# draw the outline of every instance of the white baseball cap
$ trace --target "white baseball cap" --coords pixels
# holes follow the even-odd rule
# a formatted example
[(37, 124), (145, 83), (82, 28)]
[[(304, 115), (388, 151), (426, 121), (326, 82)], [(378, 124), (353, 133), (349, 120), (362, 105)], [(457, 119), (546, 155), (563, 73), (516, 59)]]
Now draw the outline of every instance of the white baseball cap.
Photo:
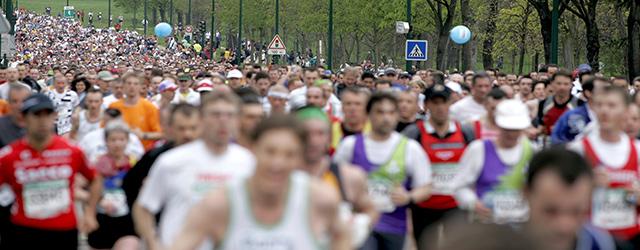
[(524, 103), (519, 100), (509, 99), (501, 102), (497, 105), (495, 113), (495, 119), (497, 126), (504, 129), (517, 130), (522, 130), (528, 128), (531, 124), (531, 120), (529, 115), (529, 111), (527, 107)]
[(243, 76), (242, 72), (236, 69), (229, 71), (227, 75), (227, 79), (236, 78), (240, 79), (244, 77)]

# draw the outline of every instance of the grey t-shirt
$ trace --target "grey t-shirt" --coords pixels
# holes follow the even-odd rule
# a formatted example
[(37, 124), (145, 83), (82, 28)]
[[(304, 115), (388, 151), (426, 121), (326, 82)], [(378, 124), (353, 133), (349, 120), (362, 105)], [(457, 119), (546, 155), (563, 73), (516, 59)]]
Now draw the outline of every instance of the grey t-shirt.
[(0, 134), (0, 148), (10, 144), (16, 140), (24, 136), (25, 132), (24, 128), (19, 127), (13, 120), (10, 116), (4, 116), (0, 118), (0, 131), (3, 131)]

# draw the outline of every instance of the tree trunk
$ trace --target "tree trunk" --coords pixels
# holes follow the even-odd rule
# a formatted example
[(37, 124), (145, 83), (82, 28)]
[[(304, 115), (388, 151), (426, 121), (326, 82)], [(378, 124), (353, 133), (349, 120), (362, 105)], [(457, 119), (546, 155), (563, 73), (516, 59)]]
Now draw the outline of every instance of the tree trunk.
[(640, 34), (640, 0), (631, 0), (629, 14), (627, 20), (627, 37), (628, 41), (627, 56), (628, 65), (629, 79), (632, 79), (640, 74), (640, 36), (637, 34)]
[(493, 54), (494, 36), (496, 29), (496, 25), (495, 20), (498, 10), (498, 4), (497, 0), (492, 0), (489, 4), (489, 15), (485, 29), (484, 33), (485, 33), (486, 37), (483, 43), (483, 49), (482, 54), (483, 62), (483, 66), (485, 69), (494, 67)]
[(165, 22), (166, 20), (167, 22), (166, 15), (166, 10), (164, 8), (160, 8), (158, 9), (159, 11), (161, 21)]
[(157, 20), (157, 10), (155, 7), (151, 9), (153, 23), (149, 24), (148, 23), (148, 27), (153, 27), (158, 23)]
[[(462, 52), (462, 59), (461, 57), (462, 65), (460, 71), (472, 70), (474, 68), (472, 62), (472, 43), (474, 43), (473, 39), (466, 44), (462, 46)], [(473, 23), (471, 12), (470, 14), (471, 9), (469, 6), (469, 0), (460, 0), (460, 6), (462, 22), (466, 27), (471, 27)]]

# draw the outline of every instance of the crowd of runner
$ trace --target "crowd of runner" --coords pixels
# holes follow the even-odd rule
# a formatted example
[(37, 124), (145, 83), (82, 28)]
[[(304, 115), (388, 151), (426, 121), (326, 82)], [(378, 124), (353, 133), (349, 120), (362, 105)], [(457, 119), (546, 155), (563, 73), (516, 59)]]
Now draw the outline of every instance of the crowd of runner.
[(393, 67), (374, 72), (360, 66), (346, 67), (336, 72), (320, 67), (245, 65), (238, 67), (170, 52), (133, 32), (82, 28), (76, 22), (24, 12), (20, 15), (17, 28), (18, 57), (6, 68), (0, 69), (0, 194), (0, 249), (77, 249), (84, 240), (93, 249), (570, 249), (640, 249), (640, 140), (640, 78), (629, 81), (623, 77), (605, 78), (585, 64), (571, 72), (551, 64), (525, 75), (505, 74), (497, 70), (448, 72), (427, 69), (409, 73)]

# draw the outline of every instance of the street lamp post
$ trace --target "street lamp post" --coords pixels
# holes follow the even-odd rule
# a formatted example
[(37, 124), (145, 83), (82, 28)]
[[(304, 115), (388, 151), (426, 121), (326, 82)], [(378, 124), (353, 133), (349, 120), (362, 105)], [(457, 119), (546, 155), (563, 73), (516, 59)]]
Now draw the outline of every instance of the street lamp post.
[(169, 16), (170, 14), (169, 20), (170, 18), (169, 22), (171, 25), (172, 27), (173, 25), (173, 8), (174, 8), (173, 4), (173, 0), (171, 0), (170, 3), (170, 11)]
[(553, 0), (552, 21), (552, 26), (551, 47), (551, 54), (550, 63), (555, 64), (557, 64), (558, 60), (558, 23), (559, 15), (558, 11), (559, 7), (559, 0)]
[(190, 25), (192, 24), (192, 0), (189, 0), (188, 3), (188, 15), (187, 24)]
[(111, 6), (112, 0), (109, 0), (108, 3), (108, 27), (111, 27), (112, 22), (111, 17)]
[(209, 52), (211, 53), (211, 60), (215, 60), (213, 58), (213, 50), (214, 48), (213, 43), (215, 35), (215, 31), (216, 23), (215, 24), (216, 18), (215, 19), (216, 13), (216, 0), (211, 0), (211, 36), (209, 36), (209, 38), (211, 42), (211, 48)]
[(329, 70), (333, 70), (332, 65), (333, 67), (333, 60), (332, 62), (333, 52), (333, 0), (329, 0), (329, 10), (328, 16), (329, 14), (328, 25), (328, 42), (327, 65)]
[(146, 38), (147, 34), (148, 18), (147, 14), (148, 0), (144, 0), (144, 35)]
[(236, 62), (238, 67), (239, 67), (241, 62), (242, 42), (242, 30), (243, 10), (243, 0), (239, 0), (239, 18), (238, 37), (238, 45), (236, 51)]

